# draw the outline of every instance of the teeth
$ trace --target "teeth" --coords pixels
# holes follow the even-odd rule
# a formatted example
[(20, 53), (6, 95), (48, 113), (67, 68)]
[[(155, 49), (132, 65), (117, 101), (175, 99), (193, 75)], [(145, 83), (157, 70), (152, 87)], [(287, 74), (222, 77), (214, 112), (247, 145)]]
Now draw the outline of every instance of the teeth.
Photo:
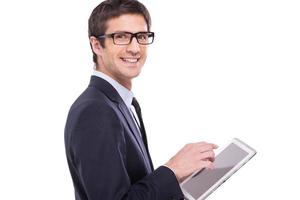
[(132, 63), (136, 63), (138, 60), (138, 59), (124, 58), (122, 58), (123, 61)]

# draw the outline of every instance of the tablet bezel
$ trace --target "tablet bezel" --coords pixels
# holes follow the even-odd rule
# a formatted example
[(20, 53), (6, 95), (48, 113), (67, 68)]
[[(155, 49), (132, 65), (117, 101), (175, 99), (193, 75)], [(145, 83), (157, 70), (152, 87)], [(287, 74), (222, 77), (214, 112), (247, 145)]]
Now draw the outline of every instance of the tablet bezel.
[(199, 172), (200, 171), (196, 171), (180, 184), (181, 188), (182, 191), (185, 197), (189, 200), (202, 200), (204, 199), (220, 186), (223, 183), (232, 175), (237, 171), (246, 163), (256, 154), (256, 150), (251, 147), (239, 139), (238, 138), (234, 138), (226, 145), (225, 145), (221, 148), (220, 149), (216, 155), (217, 156), (230, 145), (233, 144), (237, 145), (237, 146), (248, 153), (248, 155), (237, 164), (229, 171), (222, 177), (204, 193), (197, 199), (194, 198), (182, 187), (184, 183), (188, 182), (195, 174)]

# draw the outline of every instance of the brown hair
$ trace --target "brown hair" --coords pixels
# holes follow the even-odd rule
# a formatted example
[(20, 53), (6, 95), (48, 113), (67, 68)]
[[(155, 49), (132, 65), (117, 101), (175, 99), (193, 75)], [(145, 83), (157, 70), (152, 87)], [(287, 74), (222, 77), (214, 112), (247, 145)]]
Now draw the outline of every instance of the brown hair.
[[(89, 19), (88, 24), (88, 35), (89, 37), (94, 36), (104, 35), (107, 29), (107, 21), (113, 18), (119, 17), (120, 16), (124, 14), (139, 14), (143, 16), (147, 24), (148, 31), (150, 31), (151, 22), (151, 18), (149, 13), (147, 9), (143, 4), (136, 0), (105, 0), (96, 7), (92, 12)], [(97, 65), (97, 56), (93, 51), (93, 60), (96, 65)], [(102, 40), (101, 39), (100, 43), (103, 48), (104, 46), (104, 41)]]

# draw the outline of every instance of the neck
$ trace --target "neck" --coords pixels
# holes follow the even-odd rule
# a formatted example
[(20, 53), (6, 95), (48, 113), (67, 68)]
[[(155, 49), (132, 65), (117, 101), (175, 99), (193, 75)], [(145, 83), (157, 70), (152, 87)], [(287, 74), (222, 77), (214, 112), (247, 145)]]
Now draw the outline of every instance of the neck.
[(117, 77), (113, 75), (105, 70), (99, 69), (99, 67), (97, 67), (96, 70), (97, 71), (101, 72), (105, 74), (116, 81), (120, 84), (126, 88), (130, 91), (131, 91), (132, 85), (132, 81), (130, 80), (125, 80)]
[(131, 91), (132, 85), (131, 79), (130, 81), (123, 81), (115, 80), (118, 82), (130, 91)]

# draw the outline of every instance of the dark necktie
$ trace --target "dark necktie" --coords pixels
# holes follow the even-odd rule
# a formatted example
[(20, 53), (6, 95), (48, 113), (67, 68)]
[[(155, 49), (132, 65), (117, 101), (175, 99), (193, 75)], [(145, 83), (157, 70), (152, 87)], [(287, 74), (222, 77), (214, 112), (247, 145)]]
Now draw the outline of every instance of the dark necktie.
[(139, 104), (135, 97), (133, 97), (132, 104), (134, 107), (138, 117), (139, 118), (140, 126), (139, 128), (141, 133), (142, 139), (146, 148), (149, 160), (150, 160), (150, 164), (153, 171), (153, 167), (149, 152), (148, 147), (147, 139), (146, 134), (146, 133), (142, 117), (141, 109)]

